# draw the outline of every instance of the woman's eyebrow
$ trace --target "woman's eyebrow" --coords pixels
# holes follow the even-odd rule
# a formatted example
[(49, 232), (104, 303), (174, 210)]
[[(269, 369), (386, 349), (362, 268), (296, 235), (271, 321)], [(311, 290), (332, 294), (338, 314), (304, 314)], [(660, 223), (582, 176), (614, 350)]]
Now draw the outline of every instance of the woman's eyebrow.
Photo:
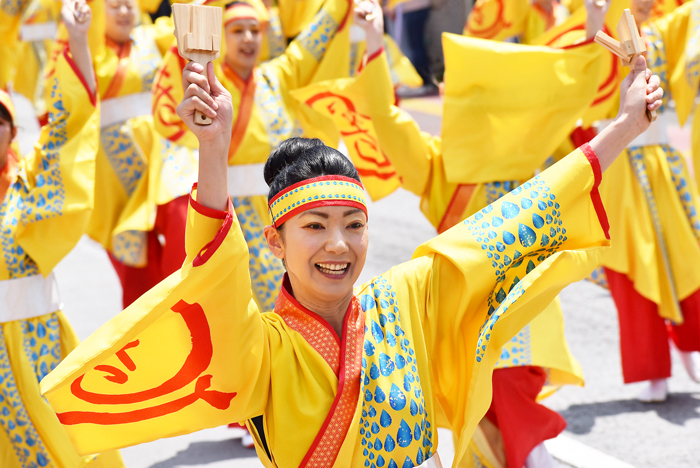
[(344, 212), (343, 216), (346, 217), (355, 214), (359, 212), (363, 212), (364, 211), (358, 208), (353, 208), (355, 209), (351, 209), (345, 212)]
[(329, 215), (323, 212), (316, 211), (312, 210), (307, 210), (309, 211), (306, 211), (300, 215), (300, 218), (303, 217), (308, 214), (320, 217), (325, 219), (329, 219)]

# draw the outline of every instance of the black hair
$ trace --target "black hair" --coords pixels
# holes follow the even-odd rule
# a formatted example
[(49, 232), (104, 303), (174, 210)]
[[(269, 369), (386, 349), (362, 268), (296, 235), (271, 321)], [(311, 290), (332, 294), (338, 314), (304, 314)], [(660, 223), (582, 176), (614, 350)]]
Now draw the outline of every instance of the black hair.
[(0, 118), (10, 123), (11, 130), (13, 130), (15, 125), (11, 115), (9, 111), (4, 105), (0, 104)]
[(360, 182), (358, 172), (350, 160), (337, 150), (327, 146), (319, 139), (311, 139), (295, 137), (282, 142), (269, 156), (264, 167), (264, 175), (265, 181), (269, 187), (268, 201), (286, 188), (299, 182), (312, 178), (325, 175), (338, 175), (354, 179)]

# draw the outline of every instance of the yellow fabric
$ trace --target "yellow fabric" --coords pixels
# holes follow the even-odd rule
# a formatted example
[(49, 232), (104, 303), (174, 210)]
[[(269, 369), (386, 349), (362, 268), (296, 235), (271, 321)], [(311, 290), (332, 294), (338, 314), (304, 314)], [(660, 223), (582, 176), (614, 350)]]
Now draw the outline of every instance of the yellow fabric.
[[(377, 137), (382, 150), (394, 165), (404, 187), (421, 197), (421, 209), (434, 227), (438, 229), (458, 186), (447, 180), (440, 153), (440, 139), (420, 132), (415, 122), (403, 111), (391, 105), (390, 98), (381, 97), (390, 87), (386, 62), (381, 56), (370, 63), (352, 86), (357, 95), (366, 97), (366, 102), (356, 100), (371, 119), (367, 125)], [(581, 367), (569, 350), (565, 337), (562, 309), (557, 299), (520, 332), (504, 353), (497, 367), (510, 367), (520, 365), (533, 365), (547, 368), (550, 378), (540, 396), (544, 398), (560, 386), (568, 384), (583, 385), (583, 375)], [(464, 219), (505, 195), (521, 183), (517, 181), (492, 181), (477, 185), (460, 219)], [(534, 173), (537, 168), (533, 166), (529, 169)]]
[[(10, 207), (22, 214), (21, 218), (3, 217), (3, 222), (9, 231), (3, 233), (3, 238), (22, 249), (6, 250), (6, 261), (0, 268), (0, 279), (17, 278), (39, 273), (47, 276), (61, 259), (72, 249), (84, 232), (93, 206), (93, 195), (95, 156), (97, 142), (99, 114), (90, 102), (87, 91), (73, 71), (70, 61), (61, 54), (56, 62), (55, 73), (48, 81), (47, 87), (51, 89), (52, 99), (49, 109), (49, 125), (42, 127), (40, 139), (33, 151), (20, 159), (18, 167), (18, 182), (13, 185), (6, 195), (3, 206)], [(61, 233), (53, 237), (50, 247), (46, 243), (46, 232)]]
[(526, 27), (527, 19), (531, 7), (529, 0), (477, 0), (467, 19), (464, 35), (474, 37), (499, 41), (523, 34)]
[[(403, 54), (398, 46), (390, 36), (385, 33), (383, 41), (383, 45), (390, 68), (391, 72), (391, 79), (394, 86), (398, 86), (402, 85), (413, 88), (419, 87), (423, 85), (423, 81), (408, 58)], [(362, 69), (366, 53), (366, 42), (362, 41), (351, 44), (350, 63), (350, 76), (356, 76)]]
[[(351, 160), (357, 169), (363, 184), (369, 195), (375, 201), (387, 196), (401, 185), (398, 174), (380, 147), (372, 121), (368, 115), (369, 105), (365, 95), (366, 83), (376, 84), (371, 73), (362, 72), (357, 79), (348, 79), (328, 81), (314, 84), (291, 92), (292, 96), (324, 116), (332, 118), (344, 142)], [(375, 61), (384, 61), (383, 55), (370, 62), (371, 67)], [(393, 88), (390, 93), (393, 98)]]
[(640, 184), (635, 174), (634, 165), (644, 164), (649, 186), (655, 198), (678, 297), (681, 301), (700, 288), (700, 274), (694, 266), (700, 261), (700, 223), (697, 187), (690, 177), (684, 159), (678, 152), (667, 146), (653, 145), (626, 150), (608, 170), (600, 191), (608, 211), (613, 246), (603, 258), (603, 265), (613, 270), (627, 275), (632, 281), (638, 293), (659, 305), (659, 315), (680, 324), (683, 318), (675, 314), (672, 307), (669, 279), (665, 273), (660, 252), (656, 243), (649, 210)]
[(279, 10), (279, 15), (284, 33), (287, 38), (293, 38), (300, 34), (303, 30), (307, 28), (324, 4), (324, 0), (278, 0), (277, 3)]
[(650, 14), (650, 20), (653, 21), (657, 19), (665, 16), (672, 12), (679, 7), (690, 1), (691, 0), (655, 0)]
[[(619, 59), (599, 45), (596, 52), (596, 48), (589, 49), (590, 53), (597, 53), (601, 58), (597, 81), (598, 88), (595, 97), (590, 106), (581, 117), (583, 127), (589, 127), (598, 120), (614, 117), (618, 109), (619, 95), (619, 83), (627, 72), (622, 66)], [(568, 47), (585, 42), (585, 30), (586, 12), (585, 7), (581, 6), (562, 24), (549, 30), (534, 41), (534, 45), (543, 45), (560, 48)], [(608, 34), (617, 39), (616, 28), (624, 8), (630, 8), (630, 0), (611, 0), (604, 22), (604, 28)]]
[[(0, 208), (0, 223), (2, 227), (4, 261), (0, 262), (0, 281), (42, 274), (46, 277), (61, 259), (74, 247), (85, 230), (93, 205), (95, 154), (97, 150), (99, 113), (74, 70), (71, 60), (62, 55), (57, 58), (54, 74), (46, 84), (52, 91), (49, 106), (49, 124), (43, 128), (35, 149), (19, 160), (17, 178), (2, 201)], [(124, 466), (117, 451), (97, 457), (92, 456), (82, 457), (76, 453), (53, 411), (39, 391), (39, 381), (51, 370), (77, 345), (78, 340), (61, 311), (29, 319), (0, 323), (0, 363), (3, 367), (3, 378), (0, 384), (0, 391), (4, 398), (0, 402), (0, 467), (19, 468), (30, 466), (50, 466), (58, 468), (120, 468)]]
[(583, 372), (580, 365), (571, 352), (565, 337), (563, 312), (558, 297), (528, 324), (508, 343), (504, 347), (496, 368), (506, 368), (526, 365), (542, 367), (547, 370), (548, 377), (542, 390), (538, 396), (538, 401), (546, 398), (564, 385), (573, 385), (584, 386)]
[(18, 57), (16, 52), (21, 24), (21, 17), (22, 13), (29, 3), (29, 0), (15, 3), (2, 3), (0, 6), (0, 89), (7, 89), (8, 85), (12, 83), (14, 76)]
[[(16, 67), (12, 81), (13, 90), (23, 95), (33, 103), (38, 117), (46, 114), (45, 91), (44, 87), (45, 81), (44, 77), (49, 57), (54, 42), (53, 38), (31, 42), (20, 40), (16, 47), (16, 55), (21, 58), (21, 67)], [(22, 25), (30, 25), (42, 23), (57, 23), (60, 18), (61, 3), (51, 0), (35, 0), (30, 2), (22, 16)]]
[[(333, 33), (344, 19), (347, 9), (347, 0), (328, 0), (311, 25), (290, 44), (283, 55), (261, 65), (254, 70), (256, 86), (255, 93), (255, 103), (243, 138), (231, 164), (248, 164), (265, 162), (270, 152), (282, 141), (293, 136), (317, 136), (318, 130), (311, 123), (299, 109), (299, 104), (289, 95), (288, 91), (305, 86), (314, 81), (348, 76), (348, 57), (349, 40), (347, 24), (341, 33), (334, 37)], [(196, 139), (176, 114), (175, 110), (184, 95), (181, 83), (181, 71), (186, 62), (180, 60), (175, 49), (171, 48), (165, 55), (156, 79), (153, 104), (155, 129), (163, 136), (178, 144), (193, 148), (197, 147)], [(214, 64), (216, 76), (231, 94), (234, 109), (240, 109), (242, 93), (235, 84), (223, 71), (225, 53), (222, 49), (221, 56)], [(295, 124), (299, 121), (305, 132)], [(160, 90), (169, 90), (165, 94)]]
[[(590, 197), (595, 177), (588, 159), (578, 150), (531, 181), (531, 189), (510, 194), (417, 249), (411, 261), (395, 267), (356, 290), (369, 331), (365, 332), (364, 361), (387, 368), (387, 360), (374, 350), (400, 345), (387, 335), (395, 330), (410, 360), (388, 372), (393, 380), (410, 371), (418, 377), (409, 398), (423, 404), (424, 422), (416, 428), (427, 454), (437, 446), (434, 403), (440, 404), (453, 430), (460, 436), (455, 464), (460, 460), (476, 426), (489, 407), (492, 371), (503, 346), (568, 284), (584, 277), (597, 263), (607, 244)], [(210, 400), (223, 392), (236, 392), (230, 403), (217, 409), (201, 399), (171, 414), (125, 425), (73, 424), (64, 426), (79, 452), (86, 453), (184, 433), (262, 415), (266, 438), (277, 465), (298, 465), (328, 413), (338, 385), (337, 377), (318, 352), (274, 312), (260, 314), (251, 299), (246, 242), (233, 217), (209, 218), (190, 210), (186, 240), (188, 257), (185, 266), (126, 309), (89, 338), (42, 382), (42, 389), (57, 413), (84, 411), (122, 413), (192, 395), (194, 380), (156, 401), (104, 407), (77, 399), (71, 392), (71, 381), (84, 374), (82, 387), (101, 394), (119, 394), (150, 389), (172, 377), (194, 346), (182, 319), (170, 309), (183, 300), (206, 318), (214, 351), (199, 373), (200, 395)], [(375, 371), (370, 365), (359, 392), (365, 397), (355, 410), (355, 417), (334, 466), (363, 467), (365, 462), (361, 442), (371, 422), (379, 420), (382, 409), (393, 410), (401, 388), (395, 383), (381, 392), (395, 397), (374, 399)], [(551, 247), (543, 251), (538, 241), (541, 230), (549, 232), (550, 225), (541, 226), (532, 213), (539, 210), (537, 202), (526, 208), (531, 192), (557, 201), (558, 206), (544, 209), (566, 234), (546, 240)], [(118, 370), (124, 367), (115, 354), (131, 342), (128, 354), (136, 369), (122, 385), (110, 382), (94, 365), (109, 365)], [(411, 453), (396, 445), (392, 453), (374, 446), (374, 451), (386, 458), (414, 459), (417, 447), (410, 442)], [(406, 400), (397, 411), (414, 406)]]
[(501, 41), (515, 38), (519, 43), (530, 44), (552, 27), (562, 23), (569, 15), (571, 6), (562, 2), (552, 2), (552, 13), (546, 13), (529, 0), (478, 0), (468, 16), (463, 34), (471, 37)]
[(268, 10), (269, 20), (266, 25), (264, 32), (260, 55), (258, 59), (260, 63), (268, 61), (283, 54), (287, 44), (282, 27), (279, 14), (279, 10), (277, 7), (273, 7)]
[[(95, 192), (95, 208), (88, 230), (90, 237), (99, 242), (122, 263), (138, 267), (145, 266), (147, 257), (146, 232), (152, 230), (157, 207), (187, 193), (196, 176), (197, 166), (196, 154), (166, 141), (154, 131), (152, 115), (140, 115), (101, 128), (100, 149), (96, 164), (97, 184)], [(164, 50), (172, 41), (172, 23), (170, 18), (159, 18), (154, 25), (139, 26), (134, 29), (129, 56), (121, 59), (113, 47), (101, 47), (99, 55), (93, 57), (100, 92), (103, 96), (110, 91), (109, 99), (117, 99), (134, 94), (150, 92), (155, 74)], [(122, 83), (115, 92), (110, 89), (117, 73), (123, 73)]]
[[(0, 323), (0, 361), (4, 366), (3, 380), (0, 384), (4, 397), (0, 404), (0, 419), (3, 427), (0, 431), (0, 463), (3, 468), (23, 468), (27, 466), (49, 466), (59, 468), (124, 468), (119, 452), (111, 451), (98, 456), (79, 456), (76, 452), (51, 407), (39, 392), (39, 382), (50, 370), (54, 369), (63, 358), (78, 345), (78, 339), (63, 312), (59, 311), (30, 319)], [(17, 456), (18, 452), (23, 454), (22, 459)]]
[[(600, 53), (595, 43), (564, 50), (496, 42), (445, 34), (443, 40), (446, 67), (442, 138), (443, 161), (448, 179), (453, 182), (466, 183), (488, 182), (494, 180), (527, 179), (532, 173), (533, 167), (539, 167), (573, 129), (576, 122), (590, 105), (596, 93), (597, 85), (589, 76), (597, 76), (600, 65)], [(523, 74), (515, 71), (527, 69), (539, 72)], [(474, 128), (480, 131), (464, 131)]]
[[(477, 426), (473, 436), (469, 443), (467, 454), (459, 465), (460, 468), (506, 468), (499, 463), (484, 434), (480, 426)], [(452, 439), (457, 443), (456, 437)]]
[(700, 5), (693, 2), (688, 2), (667, 15), (654, 21), (649, 25), (654, 31), (654, 36), (659, 38), (663, 44), (663, 55), (656, 58), (660, 61), (665, 58), (665, 64), (670, 93), (676, 104), (676, 110), (680, 125), (684, 125), (694, 105), (700, 82)]

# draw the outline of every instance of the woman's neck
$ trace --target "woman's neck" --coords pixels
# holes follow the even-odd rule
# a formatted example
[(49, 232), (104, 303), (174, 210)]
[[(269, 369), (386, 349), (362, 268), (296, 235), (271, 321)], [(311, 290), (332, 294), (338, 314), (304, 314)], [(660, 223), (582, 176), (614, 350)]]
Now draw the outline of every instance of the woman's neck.
[(295, 299), (305, 308), (315, 313), (327, 321), (335, 331), (341, 340), (343, 335), (343, 328), (345, 316), (353, 297), (353, 290), (346, 296), (337, 300), (328, 302), (326, 301), (321, 302), (316, 298), (306, 297), (302, 291), (294, 294)]
[(226, 61), (226, 65), (237, 75), (246, 83), (248, 81), (253, 71), (253, 67), (243, 67), (235, 65), (228, 61)]

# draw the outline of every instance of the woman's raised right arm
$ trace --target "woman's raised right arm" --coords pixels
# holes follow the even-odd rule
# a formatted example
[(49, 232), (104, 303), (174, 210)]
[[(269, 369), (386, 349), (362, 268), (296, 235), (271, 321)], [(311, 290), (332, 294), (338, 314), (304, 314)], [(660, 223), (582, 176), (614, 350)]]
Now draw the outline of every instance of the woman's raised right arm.
[[(204, 70), (202, 66), (194, 62), (189, 62), (183, 70), (183, 81), (184, 97), (177, 109), (178, 115), (199, 141), (198, 203), (212, 209), (223, 210), (228, 207), (227, 170), (228, 151), (231, 138), (233, 111), (231, 96), (216, 77), (211, 63), (208, 64), (208, 78), (203, 74)], [(210, 125), (197, 125), (194, 120), (195, 109), (214, 119)]]

